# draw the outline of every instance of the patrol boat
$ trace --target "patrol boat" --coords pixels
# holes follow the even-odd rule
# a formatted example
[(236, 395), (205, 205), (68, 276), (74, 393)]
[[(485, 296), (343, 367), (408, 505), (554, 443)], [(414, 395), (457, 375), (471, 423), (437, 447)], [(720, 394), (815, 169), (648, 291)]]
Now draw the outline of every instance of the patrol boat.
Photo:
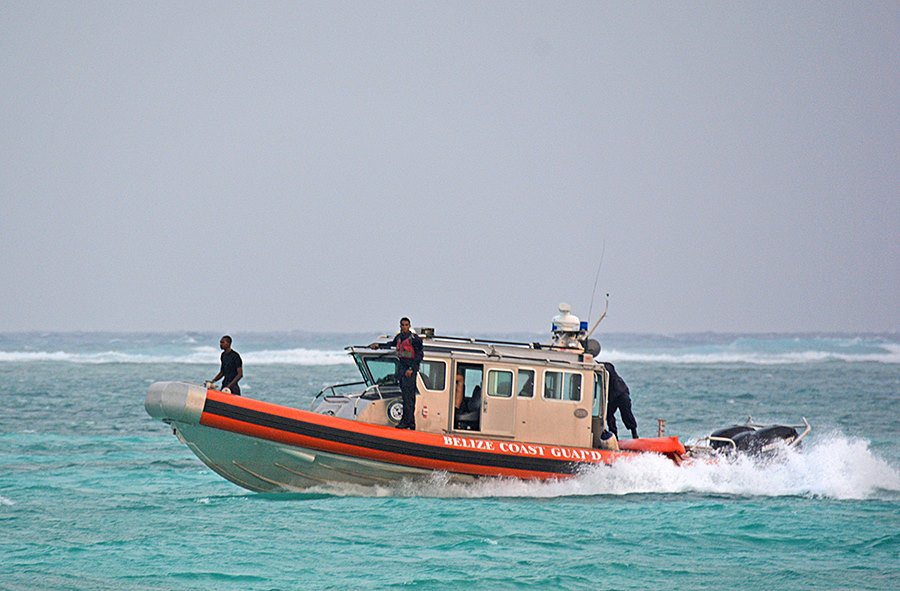
[[(607, 464), (640, 454), (658, 453), (680, 463), (687, 450), (675, 436), (614, 441), (606, 430), (608, 374), (604, 365), (597, 360), (600, 344), (588, 337), (587, 323), (579, 320), (564, 303), (553, 321), (551, 342), (545, 344), (435, 335), (434, 329), (415, 329), (423, 342), (424, 355), (417, 378), (416, 431), (395, 428), (403, 411), (395, 376), (397, 352), (363, 345), (346, 347), (362, 375), (358, 382), (329, 385), (315, 397), (313, 410), (303, 410), (230, 394), (195, 384), (162, 381), (151, 385), (144, 402), (148, 414), (172, 426), (175, 435), (211, 469), (233, 483), (255, 492), (295, 491), (332, 483), (379, 485), (445, 471), (456, 481), (488, 476), (545, 479), (569, 477), (590, 466)], [(457, 409), (456, 380), (462, 381), (462, 399)]]

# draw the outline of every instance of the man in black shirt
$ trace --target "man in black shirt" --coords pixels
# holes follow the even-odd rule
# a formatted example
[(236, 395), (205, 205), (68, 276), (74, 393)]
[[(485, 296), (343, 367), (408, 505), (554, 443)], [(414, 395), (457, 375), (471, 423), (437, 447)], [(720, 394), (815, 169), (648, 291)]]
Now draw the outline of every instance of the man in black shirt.
[(637, 422), (632, 412), (630, 394), (629, 388), (619, 374), (617, 373), (613, 364), (606, 362), (605, 366), (609, 374), (608, 398), (607, 411), (607, 426), (608, 430), (618, 437), (616, 420), (614, 415), (617, 409), (620, 412), (622, 420), (625, 425), (631, 432), (633, 438), (638, 438), (637, 427)]
[(223, 351), (221, 355), (221, 367), (219, 373), (210, 381), (215, 382), (224, 377), (222, 390), (228, 389), (233, 394), (240, 395), (240, 388), (238, 382), (243, 377), (242, 360), (239, 354), (231, 348), (232, 339), (229, 335), (225, 335), (220, 340), (220, 347)]
[(398, 359), (396, 376), (400, 384), (403, 407), (402, 419), (396, 427), (402, 429), (408, 429), (415, 430), (416, 376), (419, 370), (419, 365), (423, 358), (423, 345), (421, 339), (410, 330), (410, 320), (405, 317), (400, 320), (400, 331), (390, 343), (385, 344), (373, 343), (370, 347), (375, 349), (382, 348), (396, 348)]

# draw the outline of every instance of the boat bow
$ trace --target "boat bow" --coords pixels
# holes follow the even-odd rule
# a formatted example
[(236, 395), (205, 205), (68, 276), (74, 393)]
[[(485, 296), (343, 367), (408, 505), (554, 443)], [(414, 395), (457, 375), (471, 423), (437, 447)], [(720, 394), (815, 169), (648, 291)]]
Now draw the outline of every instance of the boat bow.
[(190, 424), (199, 424), (207, 398), (207, 389), (197, 385), (182, 382), (166, 381), (153, 383), (149, 389), (145, 399), (145, 410), (154, 418), (168, 423), (175, 422)]

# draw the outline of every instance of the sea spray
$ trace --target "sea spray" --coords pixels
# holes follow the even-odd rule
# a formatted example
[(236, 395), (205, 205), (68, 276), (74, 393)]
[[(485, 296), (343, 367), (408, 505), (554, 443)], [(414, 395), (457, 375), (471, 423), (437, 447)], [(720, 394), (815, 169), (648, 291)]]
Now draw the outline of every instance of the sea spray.
[(544, 481), (503, 478), (483, 478), (464, 483), (449, 474), (438, 472), (424, 479), (403, 481), (392, 485), (372, 486), (350, 485), (331, 485), (312, 488), (308, 492), (331, 494), (338, 496), (481, 498), (492, 497), (526, 497), (545, 498), (604, 495), (701, 493), (718, 495), (776, 497), (800, 496), (842, 499), (897, 498), (900, 494), (900, 470), (873, 452), (866, 440), (830, 433), (799, 449), (782, 449), (770, 459), (742, 456), (712, 460), (697, 459), (678, 466), (666, 457), (654, 454), (633, 457), (608, 465), (587, 467), (583, 472), (572, 478)]

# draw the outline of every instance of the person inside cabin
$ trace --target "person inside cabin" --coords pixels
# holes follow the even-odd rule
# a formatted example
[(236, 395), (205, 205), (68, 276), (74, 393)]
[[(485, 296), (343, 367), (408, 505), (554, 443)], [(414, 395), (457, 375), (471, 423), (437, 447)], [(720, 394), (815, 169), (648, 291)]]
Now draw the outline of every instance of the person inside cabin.
[(456, 412), (459, 412), (463, 401), (465, 389), (464, 374), (463, 369), (458, 369), (456, 374), (454, 398), (454, 408)]
[(239, 354), (231, 348), (232, 342), (232, 337), (228, 335), (224, 335), (220, 340), (220, 347), (223, 351), (220, 357), (221, 364), (219, 373), (210, 381), (214, 383), (223, 378), (223, 386), (222, 391), (230, 392), (231, 394), (240, 395), (240, 387), (238, 383), (243, 376), (242, 364), (242, 360)]
[(604, 364), (609, 374), (609, 378), (607, 412), (607, 426), (608, 430), (618, 437), (615, 413), (618, 409), (625, 427), (630, 430), (633, 438), (638, 438), (637, 423), (632, 411), (631, 405), (630, 392), (628, 387), (625, 382), (617, 372), (613, 364), (607, 362)]
[(410, 330), (410, 319), (404, 316), (400, 321), (400, 332), (387, 344), (373, 343), (369, 347), (374, 349), (387, 348), (396, 348), (398, 359), (396, 376), (400, 384), (403, 409), (402, 418), (396, 427), (400, 429), (408, 429), (415, 430), (416, 376), (419, 370), (419, 366), (423, 358), (423, 345), (421, 339)]

